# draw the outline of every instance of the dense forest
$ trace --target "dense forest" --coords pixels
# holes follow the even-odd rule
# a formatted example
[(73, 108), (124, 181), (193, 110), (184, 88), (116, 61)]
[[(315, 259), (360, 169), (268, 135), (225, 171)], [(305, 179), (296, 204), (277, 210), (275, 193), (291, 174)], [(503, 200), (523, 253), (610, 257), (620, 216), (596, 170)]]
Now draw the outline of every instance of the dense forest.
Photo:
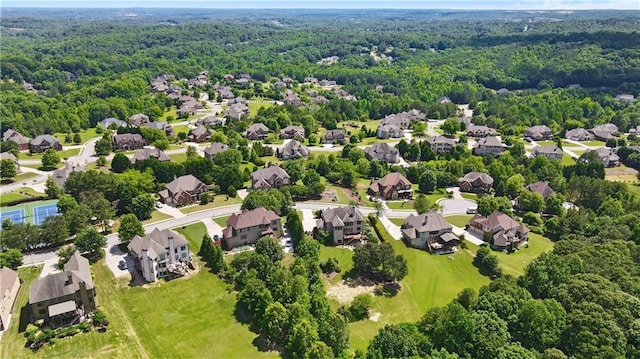
[[(192, 174), (218, 193), (233, 197), (274, 152), (267, 142), (249, 142), (239, 134), (258, 121), (275, 133), (290, 125), (301, 125), (311, 146), (317, 145), (322, 129), (350, 128), (342, 151), (282, 163), (294, 184), (278, 190), (252, 192), (243, 203), (243, 209), (269, 203), (284, 216), (292, 202), (317, 197), (329, 184), (355, 190), (357, 181), (381, 177), (390, 172), (401, 172), (424, 193), (457, 184), (458, 178), (472, 171), (487, 172), (494, 180), (493, 193), (478, 199), (478, 211), (500, 210), (512, 215), (512, 201), (519, 198), (518, 214), (533, 231), (554, 240), (555, 248), (532, 261), (520, 278), (495, 273), (490, 284), (477, 291), (465, 289), (448, 306), (429, 309), (419, 321), (384, 326), (357, 358), (638, 358), (640, 354), (640, 199), (637, 187), (605, 180), (605, 165), (584, 156), (568, 165), (542, 157), (526, 157), (524, 144), (515, 140), (530, 125), (547, 124), (558, 139), (568, 130), (612, 122), (622, 134), (640, 125), (640, 103), (617, 101), (616, 94), (640, 94), (640, 16), (637, 12), (515, 13), (487, 12), (483, 18), (468, 13), (371, 11), (362, 17), (360, 12), (204, 12), (156, 10), (126, 20), (115, 13), (34, 10), (37, 16), (24, 10), (3, 13), (0, 96), (1, 130), (15, 129), (30, 137), (44, 133), (76, 133), (112, 116), (123, 120), (139, 112), (171, 123), (168, 113), (182, 102), (150, 87), (156, 77), (170, 73), (183, 89), (181, 95), (207, 93), (210, 99), (220, 95), (214, 84), (228, 85), (235, 96), (270, 102), (284, 97), (272, 84), (289, 77), (305, 104), (263, 107), (249, 117), (231, 118), (209, 138), (231, 148), (212, 159), (199, 157), (191, 148), (182, 163), (149, 159), (133, 163), (123, 154), (114, 155), (109, 171), (74, 172), (52, 198), (60, 197), (63, 216), (46, 224), (39, 232), (22, 225), (4, 229), (8, 247), (20, 250), (44, 241), (57, 242), (49, 232), (63, 227), (60, 241), (82, 230), (91, 214), (103, 223), (121, 214), (132, 213), (141, 221), (150, 217), (154, 202), (153, 194), (179, 175)], [(238, 291), (238, 303), (250, 311), (254, 327), (291, 357), (321, 358), (350, 357), (347, 320), (330, 309), (320, 275), (319, 242), (301, 236), (293, 264), (284, 265), (275, 239), (263, 240), (254, 253), (237, 256), (226, 269), (226, 280)], [(399, 141), (398, 152), (412, 165), (403, 167), (368, 159), (356, 144), (377, 134), (366, 123), (403, 111), (420, 110), (427, 118), (453, 121), (455, 135), (460, 115), (455, 104), (469, 104), (473, 123), (496, 128), (511, 148), (498, 158), (473, 156), (463, 141), (447, 154), (434, 154), (424, 140)], [(357, 102), (323, 89), (326, 102), (312, 105), (305, 83), (308, 77), (333, 80)], [(139, 132), (149, 144), (169, 146), (163, 130), (119, 128), (120, 132)], [(544, 180), (556, 193), (545, 199), (523, 190), (525, 185)], [(640, 167), (640, 156), (624, 144), (619, 155), (631, 167)], [(395, 255), (388, 245), (376, 243), (375, 251), (388, 254), (381, 267), (389, 266)], [(205, 72), (209, 83), (197, 89), (186, 82)], [(249, 86), (228, 79), (227, 74), (252, 77)], [(97, 150), (105, 143), (104, 156), (112, 151), (109, 135), (98, 141)], [(478, 262), (490, 255), (485, 247), (477, 251)], [(581, 210), (564, 209), (567, 200)], [(294, 210), (287, 222), (300, 221)], [(629, 144), (637, 144), (637, 136), (628, 135)], [(426, 128), (412, 127), (417, 137)], [(330, 65), (322, 61), (332, 57), (339, 59)]]

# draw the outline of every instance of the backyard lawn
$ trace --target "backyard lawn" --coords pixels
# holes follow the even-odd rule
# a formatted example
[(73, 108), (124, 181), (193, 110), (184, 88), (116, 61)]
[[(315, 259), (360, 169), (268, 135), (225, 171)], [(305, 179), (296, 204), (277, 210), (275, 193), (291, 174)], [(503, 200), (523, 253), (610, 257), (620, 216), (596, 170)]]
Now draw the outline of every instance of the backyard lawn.
[(191, 130), (187, 125), (175, 125), (177, 126), (172, 126), (174, 134), (176, 134), (176, 135), (181, 132), (184, 132), (188, 134)]
[(451, 215), (453, 216), (449, 216), (445, 217), (445, 220), (451, 224), (457, 227), (463, 228), (468, 224), (470, 220), (473, 216), (471, 215)]
[[(80, 148), (72, 148), (74, 149), (70, 149), (61, 151), (56, 151), (56, 152), (61, 160), (61, 161), (65, 159), (65, 158), (69, 158), (78, 155), (80, 151)], [(20, 156), (20, 159), (39, 160), (41, 160), (43, 156), (43, 153), (34, 153), (30, 155), (29, 154), (25, 154)]]
[(569, 154), (565, 152), (561, 160), (561, 164), (564, 166), (567, 166), (575, 164), (576, 162)]

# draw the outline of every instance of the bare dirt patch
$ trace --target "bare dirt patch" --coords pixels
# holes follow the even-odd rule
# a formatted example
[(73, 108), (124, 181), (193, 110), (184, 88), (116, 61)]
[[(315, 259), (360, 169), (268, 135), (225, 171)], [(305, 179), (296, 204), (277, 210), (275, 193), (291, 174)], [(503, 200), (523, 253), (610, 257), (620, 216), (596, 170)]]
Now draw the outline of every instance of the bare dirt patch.
[(378, 287), (375, 282), (361, 278), (357, 278), (352, 280), (346, 280), (328, 287), (327, 292), (327, 297), (337, 300), (340, 304), (350, 304), (357, 295), (365, 293), (373, 293), (376, 289)]
[(337, 202), (338, 200), (336, 192), (332, 190), (326, 190), (320, 194), (321, 198), (320, 201), (333, 202)]
[(622, 167), (607, 168), (605, 171), (605, 179), (609, 181), (625, 182), (629, 182), (633, 183), (638, 181), (638, 171), (632, 168), (622, 166)]
[(343, 193), (351, 200), (355, 202), (360, 206), (364, 206), (364, 203), (360, 198), (357, 192), (354, 192), (353, 190), (346, 188), (342, 188)]
[(369, 318), (368, 319), (374, 322), (378, 322), (380, 320), (381, 314), (382, 313), (376, 312), (372, 312), (369, 316)]

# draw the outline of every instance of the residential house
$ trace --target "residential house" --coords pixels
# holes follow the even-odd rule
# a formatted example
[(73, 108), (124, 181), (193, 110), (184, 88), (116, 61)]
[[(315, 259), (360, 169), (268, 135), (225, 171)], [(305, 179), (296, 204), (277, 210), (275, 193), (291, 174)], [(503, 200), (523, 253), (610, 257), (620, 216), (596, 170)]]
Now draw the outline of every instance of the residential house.
[(287, 87), (287, 84), (285, 82), (281, 81), (277, 81), (273, 83), (273, 87), (277, 89), (282, 89)]
[(219, 95), (222, 99), (233, 99), (235, 96), (233, 92), (231, 87), (227, 86), (221, 86), (219, 85), (214, 87), (215, 90)]
[(286, 84), (293, 84), (294, 82), (295, 81), (291, 78), (289, 77), (285, 77), (281, 80)]
[(223, 143), (219, 142), (213, 142), (210, 146), (204, 149), (204, 156), (209, 159), (213, 161), (214, 160), (218, 153), (225, 151), (229, 149), (229, 146)]
[(546, 145), (544, 146), (537, 146), (533, 149), (532, 156), (544, 155), (545, 156), (552, 160), (561, 160), (564, 153), (562, 149), (555, 145)]
[(399, 138), (404, 137), (404, 132), (402, 128), (397, 125), (389, 124), (383, 124), (378, 127), (376, 134), (377, 138), (383, 139), (394, 138)]
[(595, 139), (594, 135), (590, 132), (583, 128), (577, 128), (570, 130), (566, 131), (565, 135), (565, 139), (571, 140), (574, 141), (591, 141)]
[(253, 140), (260, 140), (265, 139), (268, 135), (270, 131), (269, 130), (264, 124), (260, 123), (253, 123), (245, 132), (244, 130), (243, 136), (248, 139)]
[(538, 181), (533, 183), (526, 186), (525, 189), (526, 189), (531, 192), (540, 194), (544, 199), (546, 199), (550, 196), (556, 193), (555, 192), (549, 185), (548, 182), (544, 181)]
[(40, 135), (36, 137), (30, 141), (30, 147), (31, 151), (36, 152), (43, 152), (48, 149), (52, 149), (58, 151), (62, 150), (62, 145), (58, 139), (52, 135), (46, 134), (44, 135)]
[(287, 89), (284, 94), (283, 102), (287, 105), (291, 105), (300, 106), (302, 102), (299, 96), (296, 92), (289, 89)]
[(446, 96), (439, 98), (436, 102), (440, 104), (451, 103), (452, 101)]
[(303, 140), (304, 140), (305, 136), (305, 129), (299, 126), (291, 125), (281, 129), (280, 134), (280, 138), (283, 139), (292, 139), (297, 138)]
[(248, 115), (249, 113), (249, 108), (247, 104), (238, 102), (239, 103), (235, 103), (231, 104), (225, 113), (227, 117), (228, 116), (236, 119), (240, 119), (244, 116)]
[(432, 252), (444, 252), (448, 253), (454, 251), (459, 241), (458, 237), (452, 233), (452, 225), (447, 222), (437, 211), (432, 211), (418, 215), (412, 214), (408, 216), (401, 227), (402, 237), (406, 244), (414, 248), (426, 249)]
[(213, 134), (213, 131), (203, 125), (201, 125), (191, 130), (188, 136), (188, 140), (191, 142), (202, 143), (200, 142), (205, 142), (209, 141), (210, 136)]
[(149, 118), (147, 115), (140, 113), (133, 115), (128, 118), (128, 122), (129, 126), (133, 126), (138, 127), (146, 125), (149, 123)]
[(221, 126), (225, 123), (223, 118), (219, 118), (214, 115), (208, 115), (203, 117), (196, 120), (196, 126), (204, 125), (209, 127), (216, 126)]
[(134, 164), (139, 161), (143, 161), (150, 158), (154, 158), (161, 162), (170, 161), (170, 157), (163, 151), (155, 148), (143, 148), (135, 153), (131, 160), (131, 163)]
[(411, 187), (411, 182), (399, 172), (392, 172), (377, 180), (372, 180), (367, 192), (372, 196), (377, 197), (381, 197), (388, 200), (407, 199), (411, 199), (413, 191)]
[(586, 151), (588, 152), (595, 151), (598, 155), (606, 167), (614, 167), (620, 165), (620, 159), (613, 149), (606, 147), (601, 147), (594, 150)]
[(228, 251), (239, 246), (255, 244), (259, 238), (266, 236), (272, 236), (279, 237), (281, 234), (281, 218), (274, 212), (261, 207), (250, 210), (245, 210), (239, 214), (232, 214), (227, 221), (227, 226), (222, 230), (223, 243)]
[(332, 88), (336, 86), (337, 86), (337, 82), (335, 81), (325, 79), (318, 81), (319, 86), (327, 88)]
[(412, 116), (406, 112), (401, 113), (386, 115), (380, 122), (380, 126), (385, 125), (393, 125), (402, 129), (407, 129), (410, 125), (413, 120)]
[(125, 134), (117, 134), (113, 136), (112, 140), (112, 144), (114, 151), (128, 151), (142, 148), (146, 143), (140, 134), (123, 133)]
[(484, 156), (488, 155), (497, 156), (501, 154), (505, 150), (506, 146), (502, 144), (498, 137), (492, 136), (488, 136), (477, 141), (477, 143), (473, 150), (474, 154)]
[(21, 170), (19, 162), (16, 156), (11, 153), (7, 152), (4, 152), (0, 153), (0, 161), (5, 160), (7, 159), (12, 161), (14, 163), (17, 172), (21, 172)]
[(30, 141), (29, 139), (18, 132), (11, 129), (7, 129), (4, 133), (2, 139), (2, 141), (11, 141), (15, 142), (18, 146), (18, 150), (21, 151), (25, 151), (29, 149), (29, 145)]
[(589, 130), (594, 136), (596, 140), (606, 141), (611, 138), (615, 137), (615, 134), (619, 131), (618, 127), (615, 124), (609, 123), (598, 125)]
[(544, 125), (536, 125), (525, 129), (524, 134), (524, 138), (530, 138), (536, 141), (549, 140), (553, 139), (553, 132), (548, 126)]
[(393, 147), (387, 143), (379, 142), (366, 147), (364, 150), (366, 158), (370, 160), (377, 160), (383, 162), (395, 163), (399, 162), (399, 152), (397, 148)]
[(173, 135), (174, 130), (173, 129), (168, 123), (158, 121), (154, 121), (147, 124), (147, 127), (160, 130), (164, 132), (165, 134), (169, 136)]
[(500, 95), (507, 95), (509, 92), (509, 90), (505, 88), (501, 88), (495, 92), (497, 93), (495, 94)]
[(124, 127), (128, 124), (126, 122), (115, 118), (105, 118), (105, 119), (99, 122), (98, 125), (103, 128), (106, 129), (116, 128), (120, 127)]
[(85, 172), (87, 169), (86, 165), (74, 164), (70, 163), (66, 163), (64, 167), (54, 170), (52, 176), (58, 188), (62, 189), (66, 181), (69, 177), (71, 173), (76, 172)]
[(633, 127), (629, 129), (629, 134), (640, 135), (640, 125), (639, 125), (634, 128)]
[(485, 193), (490, 191), (494, 182), (494, 180), (491, 176), (486, 173), (476, 172), (469, 172), (464, 176), (458, 179), (458, 183), (460, 190), (464, 192), (481, 193)]
[(81, 315), (95, 311), (98, 305), (96, 298), (95, 288), (88, 260), (76, 252), (64, 266), (64, 271), (50, 274), (46, 276), (38, 278), (33, 281), (29, 289), (29, 304), (33, 318), (37, 321), (42, 319), (45, 323), (52, 322), (58, 324), (70, 323)]
[(480, 138), (489, 136), (493, 136), (497, 135), (497, 131), (495, 129), (482, 125), (476, 125), (472, 124), (468, 126), (467, 127), (467, 136), (472, 137)]
[(449, 153), (456, 144), (455, 140), (446, 136), (436, 136), (434, 137), (429, 137), (426, 141), (430, 148), (434, 153)]
[(0, 304), (0, 331), (7, 329), (11, 316), (11, 312), (17, 296), (20, 286), (20, 280), (17, 272), (5, 266), (0, 268), (0, 293), (2, 297)]
[(287, 142), (279, 152), (279, 157), (285, 160), (299, 158), (305, 158), (309, 156), (309, 150), (300, 142), (296, 140), (291, 140)]
[(517, 222), (510, 217), (500, 211), (495, 211), (487, 217), (483, 217), (476, 213), (471, 220), (468, 229), (470, 232), (475, 233), (483, 237), (485, 241), (489, 242), (494, 249), (501, 250), (511, 250), (518, 249), (522, 244), (528, 240), (529, 229), (522, 224)]
[(291, 184), (291, 179), (287, 172), (278, 165), (273, 165), (267, 168), (257, 170), (252, 173), (252, 189), (263, 189), (280, 188)]
[(318, 79), (314, 77), (305, 77), (304, 82), (305, 83), (312, 84), (316, 84), (318, 83)]
[(340, 129), (334, 129), (330, 130), (327, 130), (326, 134), (323, 137), (324, 143), (327, 144), (340, 144), (342, 145), (346, 143), (346, 136), (344, 130)]
[(322, 213), (321, 217), (317, 220), (316, 224), (317, 228), (328, 232), (332, 237), (335, 245), (341, 245), (350, 241), (363, 239), (364, 217), (355, 206), (344, 206), (342, 207), (325, 209)]
[(146, 282), (155, 282), (161, 278), (173, 276), (180, 276), (186, 274), (186, 268), (191, 259), (189, 253), (189, 245), (187, 240), (180, 234), (170, 229), (160, 230), (156, 228), (151, 232), (143, 237), (135, 235), (127, 246), (130, 255), (133, 259), (135, 264), (135, 269), (141, 273)]
[(634, 96), (630, 94), (620, 94), (616, 96), (615, 99), (621, 103), (634, 103), (636, 100)]
[(159, 192), (159, 196), (161, 201), (167, 204), (175, 206), (190, 204), (200, 200), (201, 194), (209, 191), (209, 187), (192, 175), (185, 175), (175, 179), (169, 183), (165, 185), (165, 189)]
[(325, 103), (329, 102), (329, 100), (325, 97), (321, 95), (319, 96), (317, 96), (312, 99), (312, 103), (316, 105), (324, 104)]

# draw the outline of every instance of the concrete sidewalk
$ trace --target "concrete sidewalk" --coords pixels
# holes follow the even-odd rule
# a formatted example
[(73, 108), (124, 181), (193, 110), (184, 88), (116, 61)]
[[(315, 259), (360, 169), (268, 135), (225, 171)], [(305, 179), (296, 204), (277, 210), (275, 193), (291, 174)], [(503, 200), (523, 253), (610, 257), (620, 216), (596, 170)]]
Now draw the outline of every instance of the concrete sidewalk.
[(383, 225), (390, 235), (396, 240), (401, 240), (402, 238), (402, 234), (399, 226), (396, 225), (390, 221), (387, 217), (383, 216), (382, 215), (379, 219), (379, 220)]

